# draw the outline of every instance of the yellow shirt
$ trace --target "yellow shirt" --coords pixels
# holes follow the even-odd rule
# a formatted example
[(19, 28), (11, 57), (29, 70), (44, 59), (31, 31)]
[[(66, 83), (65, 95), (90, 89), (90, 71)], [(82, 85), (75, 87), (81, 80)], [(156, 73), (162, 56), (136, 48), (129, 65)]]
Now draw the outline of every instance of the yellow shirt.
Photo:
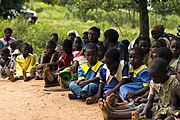
[(28, 73), (33, 72), (37, 71), (36, 70), (36, 61), (34, 55), (33, 55), (29, 53), (29, 54), (25, 59), (22, 54), (18, 56), (17, 55), (16, 62), (16, 74), (18, 77), (23, 76), (23, 70)]

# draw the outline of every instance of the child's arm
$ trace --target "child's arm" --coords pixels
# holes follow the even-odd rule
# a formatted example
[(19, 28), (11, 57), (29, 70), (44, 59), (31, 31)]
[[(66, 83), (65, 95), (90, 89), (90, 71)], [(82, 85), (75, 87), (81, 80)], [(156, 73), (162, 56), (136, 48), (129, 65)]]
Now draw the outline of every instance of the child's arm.
[(155, 96), (154, 90), (153, 87), (150, 87), (150, 91), (148, 97), (148, 102), (146, 104), (144, 109), (140, 115), (141, 116), (147, 115), (147, 112), (150, 111), (153, 105), (154, 96)]
[(55, 62), (57, 62), (58, 58), (58, 54), (56, 52), (54, 53), (53, 54), (51, 58), (50, 63)]
[(178, 92), (176, 88), (177, 87), (173, 88), (171, 92), (172, 96), (172, 100), (171, 105), (172, 111), (176, 110), (178, 105), (178, 103), (177, 98), (178, 100), (177, 92)]
[(127, 95), (127, 99), (133, 98), (135, 96), (139, 96), (137, 95), (143, 94), (149, 90), (149, 86), (145, 86), (147, 87), (144, 87), (141, 89), (135, 92), (128, 92)]
[(79, 83), (79, 86), (83, 87), (88, 84), (91, 83), (97, 82), (101, 79), (98, 77), (96, 77), (90, 80), (88, 80), (82, 81), (82, 79)]
[(141, 116), (147, 115), (145, 116), (147, 116), (148, 111), (151, 110), (151, 109), (153, 105), (154, 95), (150, 94), (149, 97), (147, 104), (146, 104), (144, 109), (140, 115)]

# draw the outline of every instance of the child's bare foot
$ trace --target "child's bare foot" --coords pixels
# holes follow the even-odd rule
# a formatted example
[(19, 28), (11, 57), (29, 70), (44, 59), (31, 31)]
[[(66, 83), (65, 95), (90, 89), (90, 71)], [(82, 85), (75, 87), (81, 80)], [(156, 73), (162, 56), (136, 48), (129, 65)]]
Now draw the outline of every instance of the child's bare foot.
[(86, 98), (86, 103), (87, 105), (92, 104), (98, 102), (98, 99), (100, 99), (93, 96), (91, 97)]
[(68, 97), (70, 100), (75, 99), (77, 99), (77, 95), (73, 94), (70, 94), (69, 92)]
[(62, 88), (68, 88), (69, 86), (68, 82), (67, 84), (64, 80), (62, 80), (60, 76), (58, 76), (58, 82)]
[(104, 106), (104, 102), (102, 98), (101, 97), (98, 101), (99, 106), (102, 112), (104, 120), (109, 120), (110, 118), (110, 114), (111, 114), (109, 110)]
[(16, 80), (14, 77), (13, 73), (14, 72), (10, 71), (8, 76), (9, 76), (10, 81), (15, 82)]
[(44, 79), (46, 77), (49, 82), (53, 82), (54, 80), (54, 78), (50, 71), (50, 70), (49, 66), (44, 65), (46, 66), (43, 67)]
[(23, 71), (23, 79), (24, 81), (28, 81), (28, 79), (26, 75), (26, 73), (27, 72)]
[(104, 106), (112, 112), (115, 112), (115, 109), (114, 108), (110, 106), (108, 102), (105, 102)]
[(131, 114), (131, 116), (132, 120), (140, 120), (139, 115), (135, 112), (133, 111)]
[(110, 106), (115, 107), (117, 102), (117, 98), (116, 100), (114, 93), (111, 93), (108, 97), (107, 95), (106, 101)]
[(147, 120), (147, 119), (146, 115), (144, 115), (140, 117), (140, 120)]

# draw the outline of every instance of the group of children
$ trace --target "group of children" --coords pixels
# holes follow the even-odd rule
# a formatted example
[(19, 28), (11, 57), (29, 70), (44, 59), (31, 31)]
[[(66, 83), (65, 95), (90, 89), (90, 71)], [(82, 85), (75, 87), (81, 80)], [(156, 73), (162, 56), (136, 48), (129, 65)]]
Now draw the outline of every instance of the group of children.
[(0, 52), (1, 58), (0, 62), (1, 68), (1, 77), (11, 80), (13, 82), (20, 79), (27, 81), (34, 78), (37, 80), (41, 79), (45, 81), (45, 87), (55, 86), (59, 85), (63, 88), (69, 89), (73, 92), (68, 95), (69, 99), (85, 99), (86, 104), (90, 104), (98, 102), (100, 108), (103, 114), (104, 120), (115, 119), (123, 119), (144, 120), (148, 118), (158, 119), (175, 120), (180, 118), (180, 104), (177, 102), (180, 101), (180, 95), (178, 91), (180, 88), (179, 80), (180, 81), (180, 36), (169, 36), (164, 32), (164, 28), (161, 24), (157, 26), (153, 27), (151, 32), (153, 39), (152, 44), (149, 38), (141, 36), (141, 35), (132, 41), (131, 43), (127, 40), (118, 41), (119, 36), (117, 31), (113, 29), (109, 29), (104, 32), (103, 42), (99, 42), (100, 33), (100, 29), (96, 27), (91, 27), (88, 31), (83, 33), (82, 38), (78, 36), (78, 33), (74, 30), (69, 31), (67, 34), (67, 39), (64, 40), (62, 46), (58, 44), (58, 33), (52, 33), (49, 40), (46, 42), (45, 49), (42, 53), (40, 59), (40, 63), (39, 63), (36, 55), (32, 53), (32, 45), (22, 41), (11, 38), (12, 29), (8, 28), (4, 29), (5, 37), (0, 40)]

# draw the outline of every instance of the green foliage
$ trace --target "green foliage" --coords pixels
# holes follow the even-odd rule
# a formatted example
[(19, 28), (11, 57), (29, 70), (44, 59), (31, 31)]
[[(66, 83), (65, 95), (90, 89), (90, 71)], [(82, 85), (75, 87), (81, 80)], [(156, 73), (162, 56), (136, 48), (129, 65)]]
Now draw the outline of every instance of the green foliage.
[(13, 15), (10, 13), (9, 12), (8, 10), (13, 9), (17, 11), (21, 11), (20, 10), (25, 3), (25, 0), (0, 0), (1, 1), (0, 4), (0, 16), (6, 18), (7, 18), (8, 15)]
[[(32, 8), (37, 12), (38, 16), (38, 20), (36, 24), (30, 24), (26, 21), (24, 19), (18, 18), (14, 20), (10, 21), (6, 20), (0, 20), (0, 36), (3, 37), (3, 32), (4, 28), (9, 27), (13, 28), (13, 37), (17, 39), (20, 39), (27, 42), (32, 44), (34, 49), (34, 52), (39, 55), (40, 55), (45, 46), (45, 42), (49, 39), (51, 33), (56, 32), (58, 33), (59, 37), (59, 44), (62, 44), (63, 40), (67, 37), (67, 32), (70, 30), (75, 30), (79, 33), (80, 37), (84, 31), (88, 31), (88, 29), (92, 26), (96, 26), (100, 28), (101, 30), (101, 36), (99, 40), (103, 40), (103, 34), (107, 29), (112, 28), (117, 30), (120, 35), (119, 41), (120, 40), (127, 39), (131, 41), (132, 40), (139, 35), (139, 29), (138, 27), (132, 28), (131, 29), (130, 18), (135, 21), (136, 26), (140, 25), (139, 24), (139, 16), (137, 12), (136, 12), (134, 17), (130, 15), (132, 11), (123, 10), (121, 9), (118, 11), (112, 11), (106, 12), (98, 7), (97, 12), (95, 9), (89, 10), (88, 11), (88, 15), (86, 21), (84, 22), (77, 18), (78, 12), (76, 12), (76, 15), (69, 12), (67, 7), (65, 7), (54, 5), (55, 6), (50, 5), (40, 2), (32, 2)], [(167, 20), (163, 21), (162, 22), (161, 16), (151, 12), (149, 15), (150, 19), (150, 23), (151, 27), (158, 24), (162, 24), (165, 25), (166, 31), (167, 32), (174, 34), (176, 33), (176, 28), (180, 21), (179, 17), (175, 15), (167, 15)], [(116, 26), (114, 22), (113, 23), (111, 18), (118, 20), (118, 24), (119, 24), (123, 34), (123, 37), (120, 31)], [(99, 16), (98, 15), (92, 16), (98, 12)], [(108, 17), (107, 12), (111, 17), (112, 18)], [(95, 19), (100, 19), (98, 20), (93, 20)], [(87, 19), (90, 18), (92, 19)]]

